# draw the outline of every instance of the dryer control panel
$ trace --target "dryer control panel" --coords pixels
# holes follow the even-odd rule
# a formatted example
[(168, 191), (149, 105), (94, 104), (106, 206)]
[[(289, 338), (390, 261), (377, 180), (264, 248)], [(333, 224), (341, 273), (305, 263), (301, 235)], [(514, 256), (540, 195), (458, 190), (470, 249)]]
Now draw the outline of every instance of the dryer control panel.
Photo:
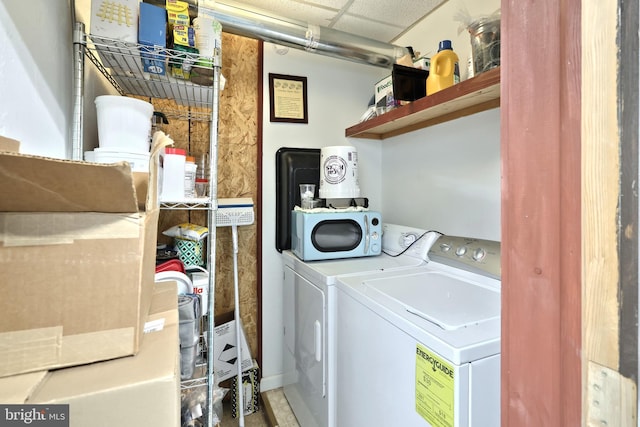
[(500, 257), (500, 242), (496, 241), (455, 236), (441, 235), (431, 247), (428, 253), (428, 258), (433, 261), (497, 279), (500, 279), (501, 272)]

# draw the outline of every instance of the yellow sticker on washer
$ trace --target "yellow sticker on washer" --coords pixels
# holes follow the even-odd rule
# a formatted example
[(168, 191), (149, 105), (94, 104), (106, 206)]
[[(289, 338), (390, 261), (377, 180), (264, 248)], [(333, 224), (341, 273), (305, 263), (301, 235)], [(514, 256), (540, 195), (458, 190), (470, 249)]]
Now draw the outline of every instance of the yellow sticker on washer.
[(416, 411), (428, 422), (434, 427), (454, 427), (454, 394), (455, 372), (452, 366), (422, 345), (417, 343), (416, 352)]

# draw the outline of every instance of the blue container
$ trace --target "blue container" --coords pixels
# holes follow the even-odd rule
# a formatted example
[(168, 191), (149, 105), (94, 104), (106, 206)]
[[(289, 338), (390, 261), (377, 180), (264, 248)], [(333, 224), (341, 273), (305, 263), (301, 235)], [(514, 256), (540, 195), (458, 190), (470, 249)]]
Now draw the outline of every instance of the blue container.
[(142, 45), (141, 49), (142, 62), (144, 71), (153, 74), (163, 75), (166, 73), (165, 56), (163, 52), (166, 47), (166, 37), (167, 15), (164, 8), (145, 3), (140, 3), (139, 18), (139, 26), (138, 43)]

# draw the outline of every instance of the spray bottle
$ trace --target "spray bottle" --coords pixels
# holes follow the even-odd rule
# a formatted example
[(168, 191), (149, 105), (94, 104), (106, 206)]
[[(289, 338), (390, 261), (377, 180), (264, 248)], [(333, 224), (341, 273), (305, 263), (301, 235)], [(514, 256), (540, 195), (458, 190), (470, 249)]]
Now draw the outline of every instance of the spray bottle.
[(429, 74), (427, 78), (427, 95), (430, 95), (453, 85), (454, 83), (454, 76), (456, 65), (459, 61), (457, 54), (453, 51), (451, 41), (449, 40), (444, 40), (439, 43), (438, 53), (431, 58)]

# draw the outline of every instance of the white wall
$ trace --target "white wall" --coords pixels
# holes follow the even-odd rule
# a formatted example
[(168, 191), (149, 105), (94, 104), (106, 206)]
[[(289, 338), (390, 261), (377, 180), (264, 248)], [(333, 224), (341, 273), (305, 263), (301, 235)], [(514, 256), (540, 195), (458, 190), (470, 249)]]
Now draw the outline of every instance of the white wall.
[[(0, 46), (0, 134), (21, 141), (21, 152), (58, 158), (72, 158), (73, 90), (73, 43), (70, 4), (69, 0), (3, 0), (0, 4), (0, 37), (3, 41)], [(84, 132), (84, 150), (90, 150), (98, 146), (96, 118), (96, 110), (93, 101), (98, 94), (118, 94), (89, 61), (85, 60), (83, 128)], [(89, 18), (90, 0), (77, 0), (77, 20), (86, 23), (86, 32), (90, 24), (84, 20)]]
[(382, 143), (382, 156), (384, 160), (382, 171), (383, 221), (427, 229), (433, 229), (446, 234), (500, 240), (501, 177), (500, 172), (500, 121), (499, 108), (386, 140)]
[[(95, 97), (101, 95), (118, 95), (118, 93), (108, 81), (87, 58), (85, 61), (84, 86), (83, 130), (83, 141), (84, 151), (90, 151), (99, 146), (97, 130), (97, 115), (95, 103)], [(75, 0), (76, 18), (77, 22), (83, 23), (85, 33), (90, 34), (91, 30), (91, 0)]]
[[(374, 84), (388, 71), (383, 69), (332, 58), (290, 48), (287, 54), (281, 55), (276, 52), (273, 44), (265, 43), (264, 50), (263, 159), (263, 233), (262, 237), (263, 251), (262, 293), (263, 302), (262, 327), (263, 332), (262, 389), (266, 390), (281, 386), (282, 360), (282, 287), (283, 273), (280, 255), (275, 248), (275, 154), (280, 147), (320, 148), (333, 145), (354, 145), (358, 152), (358, 171), (362, 196), (369, 197), (371, 209), (381, 209), (381, 154), (379, 142), (360, 140), (349, 140), (344, 136), (346, 128), (357, 123), (364, 112), (373, 93)], [(268, 73), (284, 74), (307, 77), (309, 124), (273, 123), (269, 121)]]
[[(388, 222), (403, 224), (420, 228), (435, 229), (446, 234), (500, 240), (501, 173), (500, 168), (500, 109), (492, 110), (386, 140), (382, 145), (382, 155), (385, 160), (382, 170), (383, 218)], [(466, 79), (466, 69), (463, 65), (471, 53), (470, 37), (463, 24), (496, 13), (500, 8), (500, 0), (485, 0), (477, 1), (449, 0), (393, 43), (405, 46), (410, 45), (428, 56), (436, 52), (439, 40), (450, 39), (460, 59), (462, 80)], [(412, 171), (403, 174), (398, 171)]]
[(61, 158), (68, 157), (71, 148), (68, 142), (72, 111), (72, 34), (71, 17), (67, 0), (3, 0), (0, 4), (0, 95), (0, 134), (21, 141), (21, 152)]

